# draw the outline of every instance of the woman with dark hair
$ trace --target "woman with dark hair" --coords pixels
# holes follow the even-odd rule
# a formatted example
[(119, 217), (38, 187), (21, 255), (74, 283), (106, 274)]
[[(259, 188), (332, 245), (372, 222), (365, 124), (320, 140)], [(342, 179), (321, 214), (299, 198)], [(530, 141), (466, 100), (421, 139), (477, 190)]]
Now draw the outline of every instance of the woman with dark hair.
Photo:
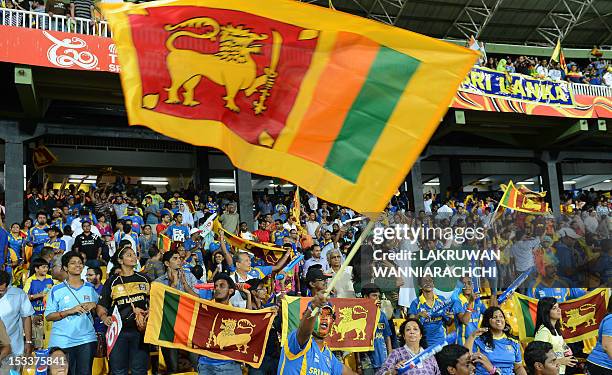
[(94, 321), (90, 311), (95, 309), (98, 299), (98, 295), (93, 285), (81, 279), (81, 274), (84, 266), (82, 257), (76, 252), (71, 251), (63, 255), (61, 259), (62, 269), (67, 275), (67, 279), (62, 283), (55, 285), (48, 294), (45, 313), (45, 320), (53, 322), (49, 342), (50, 347), (60, 347), (68, 355), (68, 365), (70, 374), (79, 375), (90, 375), (96, 350), (97, 338), (94, 327)]
[[(377, 375), (387, 375), (396, 374), (398, 367), (402, 366), (403, 362), (415, 356), (427, 348), (427, 344), (423, 326), (417, 318), (407, 318), (401, 325), (399, 331), (399, 337), (400, 347), (392, 351), (376, 374)], [(433, 355), (414, 368), (408, 370), (403, 374), (434, 375), (440, 375), (440, 371)]]
[(559, 374), (564, 375), (566, 370), (566, 366), (574, 367), (577, 363), (576, 358), (572, 356), (572, 351), (565, 343), (561, 331), (561, 326), (560, 322), (561, 316), (561, 310), (555, 297), (544, 297), (538, 301), (536, 322), (535, 329), (536, 334), (533, 340), (547, 342), (552, 345), (559, 364)]
[(599, 328), (596, 346), (588, 357), (587, 360), (587, 368), (590, 375), (609, 375), (612, 371), (612, 297), (608, 303), (607, 314), (602, 321)]
[(117, 375), (125, 375), (129, 372), (133, 375), (145, 375), (148, 369), (149, 353), (149, 345), (144, 343), (144, 329), (148, 315), (150, 284), (146, 275), (133, 271), (139, 261), (131, 244), (127, 244), (114, 253), (113, 264), (119, 267), (119, 273), (110, 275), (103, 288), (97, 309), (97, 313), (103, 323), (109, 326), (113, 323), (110, 314), (117, 307), (122, 319), (122, 329), (109, 357), (109, 363), (112, 374)]
[(502, 375), (528, 375), (522, 364), (522, 359), (521, 346), (518, 340), (514, 337), (510, 335), (510, 327), (505, 318), (503, 311), (499, 307), (495, 306), (486, 309), (484, 313), (480, 329), (473, 332), (465, 343), (466, 347), (474, 352), (474, 358), (477, 359), (484, 355), (490, 361), (492, 368), (484, 363), (478, 363), (476, 367), (476, 374), (479, 375), (497, 374)]

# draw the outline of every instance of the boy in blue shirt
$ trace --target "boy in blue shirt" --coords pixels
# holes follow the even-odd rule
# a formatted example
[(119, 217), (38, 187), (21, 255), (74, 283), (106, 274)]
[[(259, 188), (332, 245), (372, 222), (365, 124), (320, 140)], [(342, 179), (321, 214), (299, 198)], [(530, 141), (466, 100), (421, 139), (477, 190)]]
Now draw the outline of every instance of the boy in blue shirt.
[(32, 324), (33, 328), (32, 337), (36, 348), (43, 347), (44, 332), (43, 317), (47, 295), (53, 286), (54, 282), (51, 276), (47, 274), (49, 269), (49, 263), (44, 259), (40, 257), (32, 260), (32, 264), (31, 268), (34, 272), (26, 281), (24, 285), (24, 291), (28, 296), (33, 308), (35, 312), (32, 318)]
[[(356, 357), (357, 361), (357, 369), (361, 369), (363, 375), (374, 375), (382, 366), (387, 357), (392, 352), (391, 337), (391, 330), (387, 316), (381, 309), (374, 340), (374, 350), (369, 352), (361, 353)], [(379, 287), (375, 283), (370, 283), (362, 286), (362, 297), (375, 300), (380, 310), (380, 298), (381, 292)]]
[(418, 317), (423, 327), (427, 344), (431, 347), (444, 342), (446, 338), (446, 331), (445, 324), (450, 324), (452, 319), (447, 315), (446, 311), (448, 306), (445, 307), (446, 303), (434, 293), (434, 282), (432, 277), (423, 277), (420, 279), (421, 295), (412, 301), (409, 310), (409, 314)]

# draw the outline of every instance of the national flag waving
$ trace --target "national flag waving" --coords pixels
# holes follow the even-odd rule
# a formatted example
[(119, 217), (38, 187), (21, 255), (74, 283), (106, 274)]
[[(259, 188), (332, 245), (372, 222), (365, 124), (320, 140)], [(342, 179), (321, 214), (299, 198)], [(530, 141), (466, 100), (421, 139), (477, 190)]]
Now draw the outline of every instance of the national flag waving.
[(230, 245), (238, 249), (246, 250), (267, 263), (273, 265), (277, 263), (283, 256), (286, 250), (273, 244), (259, 243), (239, 237), (223, 228), (219, 221), (215, 220), (213, 223), (213, 231), (218, 234), (218, 233), (223, 232), (225, 238)]
[(501, 185), (504, 193), (499, 203), (501, 206), (522, 212), (536, 214), (544, 214), (548, 213), (548, 204), (544, 199), (546, 195), (546, 192), (534, 192), (523, 186), (517, 188), (511, 180), (507, 185)]
[(173, 138), (199, 146), (216, 147), (227, 153), (235, 166), (253, 172), (282, 178), (293, 182), (325, 200), (348, 206), (360, 212), (378, 212), (382, 211), (437, 127), (458, 87), (477, 58), (477, 54), (469, 49), (363, 18), (290, 0), (247, 1), (235, 0), (171, 0), (140, 3), (103, 4), (122, 63), (121, 78), (130, 125), (143, 125)]
[(158, 241), (157, 246), (158, 248), (162, 253), (170, 250), (172, 244), (172, 240), (167, 236), (161, 233), (159, 234), (158, 235)]
[[(356, 352), (369, 351), (373, 350), (375, 332), (381, 312), (373, 299), (363, 299), (333, 298), (330, 300), (333, 305), (336, 318), (329, 335), (325, 340), (331, 351), (338, 350)], [(299, 327), (301, 318), (311, 298), (307, 297), (294, 297), (286, 296), (282, 301), (282, 332), (281, 345), (285, 345), (288, 335)]]
[(155, 281), (151, 286), (150, 300), (152, 306), (157, 307), (151, 309), (144, 338), (145, 342), (161, 346), (186, 350), (216, 359), (227, 360), (233, 360), (246, 363), (256, 368), (261, 365), (270, 329), (276, 314), (273, 309), (249, 310), (237, 308), (198, 298), (169, 287)]
[[(606, 315), (607, 304), (609, 297), (609, 290), (604, 288), (599, 288), (579, 298), (559, 303), (561, 310), (561, 328), (562, 334), (566, 343), (573, 343), (596, 337), (600, 323)], [(536, 317), (538, 300), (515, 292), (513, 296), (520, 341), (532, 341), (535, 334)]]
[(33, 150), (32, 159), (35, 169), (37, 170), (53, 164), (53, 163), (57, 162), (58, 158), (46, 147), (44, 145), (40, 145)]
[(564, 55), (563, 50), (561, 46), (560, 39), (558, 39), (557, 42), (550, 59), (552, 61), (558, 62), (559, 63), (559, 67), (567, 74), (568, 71), (567, 66)]

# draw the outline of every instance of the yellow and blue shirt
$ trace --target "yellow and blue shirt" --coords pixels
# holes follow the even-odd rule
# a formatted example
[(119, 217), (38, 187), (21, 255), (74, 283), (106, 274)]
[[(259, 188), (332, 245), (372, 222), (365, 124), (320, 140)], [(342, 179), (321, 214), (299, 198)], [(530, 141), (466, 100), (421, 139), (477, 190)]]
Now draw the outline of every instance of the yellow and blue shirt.
[(46, 241), (44, 244), (45, 247), (51, 247), (55, 249), (61, 249), (64, 253), (66, 250), (66, 245), (65, 241), (57, 238), (53, 241)]
[(467, 297), (460, 293), (457, 300), (455, 300), (452, 310), (455, 316), (455, 324), (457, 328), (457, 340), (459, 345), (463, 345), (471, 333), (477, 329), (482, 315), (486, 309), (486, 307), (478, 297), (475, 301), (469, 324), (463, 324), (459, 318), (458, 314), (462, 314), (467, 312), (469, 302)]
[(297, 329), (288, 336), (287, 342), (282, 351), (277, 375), (341, 375), (343, 370), (343, 365), (333, 354), (325, 344), (322, 351), (312, 337), (304, 346), (300, 346), (297, 339)]
[[(409, 314), (413, 315), (417, 315), (422, 311), (428, 312), (429, 318), (419, 317), (420, 322), (423, 326), (426, 339), (428, 346), (431, 347), (444, 342), (446, 338), (445, 322), (447, 322), (446, 309), (442, 308), (444, 306), (445, 302), (436, 295), (434, 293), (434, 301), (432, 306), (428, 305), (423, 294), (411, 302), (409, 310)], [(435, 314), (431, 312), (437, 309), (441, 310)]]
[(16, 236), (12, 233), (8, 233), (8, 246), (15, 254), (18, 258), (22, 257), (21, 251), (24, 246), (24, 241), (25, 241), (24, 237), (20, 234)]
[[(493, 338), (494, 347), (492, 348), (486, 345), (482, 336), (477, 337), (474, 341), (473, 352), (477, 351), (483, 353), (489, 360), (501, 373), (501, 375), (514, 375), (514, 368), (515, 364), (522, 364), (521, 344), (516, 340), (505, 335), (500, 338)], [(481, 365), (477, 363), (475, 375), (487, 375), (490, 373)]]
[(568, 280), (556, 276), (550, 285), (546, 285), (544, 284), (541, 276), (538, 276), (529, 287), (527, 293), (529, 297), (540, 299), (546, 297), (552, 297), (556, 298), (558, 302), (564, 302), (568, 300), (578, 298), (586, 294), (586, 292), (579, 288), (571, 288)]
[[(45, 294), (49, 292), (55, 283), (51, 276), (47, 275), (41, 280), (37, 279), (36, 275), (31, 275), (26, 281), (23, 289), (25, 293), (29, 296), (44, 292)], [(45, 310), (46, 298), (45, 297), (41, 299), (32, 300), (31, 303), (36, 315), (42, 316)]]

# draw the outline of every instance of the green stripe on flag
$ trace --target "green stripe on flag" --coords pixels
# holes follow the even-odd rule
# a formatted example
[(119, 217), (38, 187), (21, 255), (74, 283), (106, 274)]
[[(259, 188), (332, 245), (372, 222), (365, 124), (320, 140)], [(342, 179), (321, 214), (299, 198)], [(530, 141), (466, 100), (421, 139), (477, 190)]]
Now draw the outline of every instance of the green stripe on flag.
[(178, 309), (180, 297), (179, 295), (165, 291), (164, 294), (163, 315), (162, 318), (159, 339), (166, 341), (173, 342), (175, 333), (174, 327), (176, 320)]
[(520, 306), (523, 318), (523, 322), (525, 330), (526, 337), (535, 337), (535, 323), (533, 320), (532, 315), (530, 311), (530, 301), (525, 299), (520, 299)]
[(299, 296), (292, 301), (288, 303), (288, 330), (287, 334), (291, 333), (298, 328), (301, 318), (301, 313), (300, 308), (301, 302)]
[(325, 168), (350, 181), (356, 182), (363, 165), (365, 164), (411, 78), (416, 71), (420, 64), (419, 60), (386, 47), (382, 45), (371, 67), (365, 82), (346, 117), (341, 130), (337, 137), (325, 163)]

